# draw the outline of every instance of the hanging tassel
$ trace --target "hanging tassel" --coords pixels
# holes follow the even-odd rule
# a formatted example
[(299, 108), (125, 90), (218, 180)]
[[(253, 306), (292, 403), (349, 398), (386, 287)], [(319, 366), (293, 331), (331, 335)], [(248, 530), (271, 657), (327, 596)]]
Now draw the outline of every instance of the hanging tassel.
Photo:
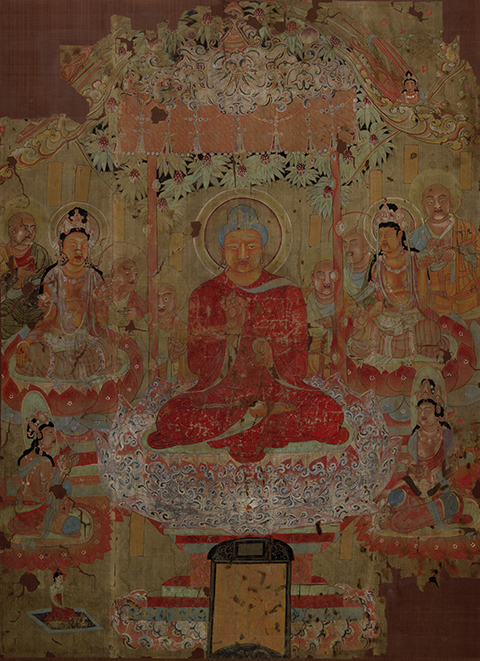
[(240, 119), (237, 115), (236, 120), (237, 124), (235, 148), (234, 149), (235, 153), (241, 153), (245, 151), (244, 145), (243, 142), (243, 133), (242, 128), (240, 124)]
[(308, 130), (308, 134), (307, 141), (306, 151), (309, 152), (315, 151), (315, 147), (313, 142), (311, 134), (311, 130)]
[(334, 131), (332, 131), (330, 137), (330, 150), (332, 151), (336, 151), (337, 147), (337, 142), (336, 137)]
[(272, 152), (279, 152), (281, 151), (280, 147), (280, 143), (278, 133), (275, 132), (272, 141), (270, 148), (271, 153)]
[(197, 154), (202, 153), (202, 151), (200, 143), (198, 127), (198, 115), (196, 111), (195, 110), (194, 117), (194, 125), (195, 135), (193, 143), (191, 150), (192, 153)]
[(114, 166), (118, 168), (120, 161), (120, 156), (122, 153), (121, 149), (120, 136), (120, 131), (117, 135), (116, 140), (114, 151)]
[(140, 129), (140, 131), (135, 152), (138, 153), (145, 153), (145, 146), (144, 142), (143, 129)]
[(193, 143), (191, 150), (192, 153), (197, 154), (202, 153), (202, 149), (200, 143), (198, 132), (195, 135)]
[(171, 135), (169, 130), (166, 135), (164, 145), (162, 151), (163, 154), (167, 155), (172, 153), (171, 142)]

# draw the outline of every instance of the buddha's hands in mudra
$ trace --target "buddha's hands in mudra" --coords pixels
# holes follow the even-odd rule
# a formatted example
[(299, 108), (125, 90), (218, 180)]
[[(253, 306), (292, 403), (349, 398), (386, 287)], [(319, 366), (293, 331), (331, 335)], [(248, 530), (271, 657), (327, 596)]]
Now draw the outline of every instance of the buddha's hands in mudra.
[(258, 364), (263, 367), (270, 369), (273, 365), (273, 357), (272, 350), (268, 341), (262, 338), (258, 338), (253, 342), (252, 347), (255, 353), (255, 357)]
[(227, 297), (221, 299), (220, 304), (225, 313), (226, 321), (226, 331), (227, 335), (239, 335), (246, 320), (246, 312), (247, 302), (236, 296), (235, 292), (232, 291)]
[(25, 341), (21, 341), (18, 345), (16, 353), (16, 365), (20, 368), (24, 368), (26, 364), (30, 361), (29, 343)]

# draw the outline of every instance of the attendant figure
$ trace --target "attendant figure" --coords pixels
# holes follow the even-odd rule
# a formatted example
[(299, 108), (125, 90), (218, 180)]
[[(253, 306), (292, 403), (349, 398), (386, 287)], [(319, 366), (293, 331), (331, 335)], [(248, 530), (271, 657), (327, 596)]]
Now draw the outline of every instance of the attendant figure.
[(310, 275), (313, 286), (313, 290), (306, 296), (307, 322), (309, 341), (307, 379), (318, 372), (325, 376), (326, 368), (330, 365), (334, 333), (335, 315), (335, 283), (339, 279), (332, 260), (321, 260), (314, 267)]
[[(410, 471), (419, 483), (424, 485), (429, 491), (432, 486), (445, 484), (445, 479), (451, 476), (458, 468), (455, 452), (451, 457), (451, 452), (454, 445), (454, 437), (451, 428), (443, 418), (444, 414), (443, 407), (432, 399), (428, 392), (418, 401), (418, 423), (414, 429), (409, 441), (409, 453), (414, 462)], [(456, 445), (454, 449), (456, 453), (459, 449)]]
[(440, 389), (432, 379), (424, 379), (417, 394), (418, 420), (408, 443), (409, 465), (405, 474), (388, 494), (389, 511), (380, 523), (382, 528), (388, 528), (401, 533), (411, 533), (427, 526), (437, 526), (444, 529), (453, 524), (467, 525), (472, 520), (471, 516), (462, 514), (463, 501), (460, 495), (452, 489), (450, 481), (458, 469), (461, 450), (457, 444), (452, 430), (444, 418), (444, 411)]
[[(94, 293), (96, 304), (96, 317), (100, 328), (117, 338), (119, 349), (122, 350), (130, 348), (130, 352), (138, 350), (141, 355), (143, 365), (148, 361), (149, 339), (149, 322), (150, 318), (144, 298), (136, 291), (139, 272), (136, 261), (126, 255), (129, 247), (116, 244), (113, 249), (125, 250), (124, 255), (113, 260), (110, 269), (110, 276), (96, 288)], [(145, 387), (149, 377), (144, 380)]]
[(38, 305), (39, 286), (43, 275), (52, 264), (52, 260), (46, 250), (34, 241), (37, 228), (36, 222), (32, 215), (25, 212), (18, 212), (11, 216), (8, 221), (9, 242), (0, 247), (1, 316), (1, 335), (2, 341), (6, 341), (27, 327), (31, 328), (41, 320), (44, 314), (44, 309)]
[(375, 361), (379, 355), (389, 359), (401, 360), (405, 359), (412, 360), (417, 354), (431, 360), (439, 360), (447, 348), (437, 323), (423, 315), (420, 308), (425, 306), (427, 287), (427, 271), (417, 259), (415, 253), (408, 249), (405, 233), (400, 225), (403, 215), (395, 204), (388, 203), (382, 207), (376, 217), (379, 249), (371, 267), (371, 280), (376, 292), (376, 303), (354, 317), (354, 331), (348, 345), (348, 350), (351, 357)]
[(187, 392), (175, 396), (162, 407), (157, 418), (157, 430), (148, 437), (150, 447), (162, 448), (205, 441), (212, 447), (229, 447), (231, 455), (240, 462), (262, 459), (265, 447), (282, 447), (291, 442), (314, 440), (335, 444), (346, 442), (349, 433), (342, 427), (343, 414), (340, 406), (331, 398), (303, 382), (307, 371), (308, 344), (306, 310), (301, 291), (288, 280), (268, 273), (263, 266), (265, 247), (268, 240), (267, 230), (250, 206), (243, 204), (233, 208), (219, 234), (220, 251), (225, 263), (225, 272), (195, 289), (190, 298), (187, 347), (189, 368), (198, 378), (198, 383)]
[(403, 87), (402, 91), (400, 95), (400, 99), (405, 103), (409, 105), (413, 105), (417, 103), (420, 99), (420, 92), (417, 79), (415, 77), (410, 71), (407, 71), (404, 78), (403, 83)]
[[(65, 479), (71, 470), (78, 462), (79, 456), (70, 451), (54, 459), (51, 454), (57, 442), (55, 427), (46, 410), (46, 403), (42, 410), (36, 410), (32, 416), (28, 416), (25, 429), (27, 440), (31, 444), (18, 459), (18, 477), (21, 483), (18, 491), (14, 518), (7, 524), (11, 532), (23, 536), (33, 536), (44, 539), (51, 533), (68, 537), (80, 536), (81, 528), (80, 519), (71, 512), (74, 504), (70, 496), (72, 485)], [(30, 394), (26, 397), (38, 397), (38, 393)]]
[(59, 570), (57, 570), (53, 575), (53, 582), (50, 588), (50, 594), (52, 605), (51, 613), (48, 613), (44, 621), (47, 622), (53, 622), (51, 621), (62, 622), (69, 621), (78, 617), (78, 615), (74, 609), (66, 607), (63, 603), (64, 593), (64, 585), (65, 573)]
[(343, 277), (343, 286), (346, 297), (345, 309), (347, 313), (358, 305), (365, 306), (375, 303), (375, 290), (370, 278), (370, 269), (372, 258), (368, 244), (363, 233), (356, 230), (352, 230), (345, 234), (343, 238), (344, 270)]
[(188, 339), (187, 326), (177, 314), (177, 292), (175, 286), (162, 279), (163, 269), (157, 279), (161, 280), (157, 283), (158, 317), (158, 350), (156, 362), (156, 375), (167, 382), (184, 387), (194, 381), (196, 377), (189, 369), (187, 359), (187, 343)]
[(43, 294), (39, 297), (46, 311), (44, 318), (18, 346), (16, 358), (17, 370), (22, 375), (54, 381), (86, 382), (93, 377), (104, 379), (115, 373), (117, 366), (118, 335), (102, 327), (98, 320), (99, 310), (102, 304), (95, 292), (103, 280), (103, 275), (90, 262), (89, 251), (99, 237), (99, 231), (95, 227), (96, 221), (84, 209), (74, 208), (62, 218), (57, 228), (59, 260), (47, 273), (43, 282)]
[(110, 282), (108, 284), (108, 317), (106, 323), (109, 327), (115, 330), (120, 334), (135, 330), (136, 324), (144, 318), (147, 312), (147, 307), (145, 302), (135, 291), (138, 279), (138, 270), (137, 266), (133, 260), (128, 258), (123, 257), (115, 260), (112, 265)]
[(467, 318), (474, 318), (479, 315), (480, 251), (480, 236), (473, 224), (459, 219), (454, 215), (454, 206), (458, 206), (461, 192), (459, 185), (449, 174), (439, 170), (432, 170), (418, 176), (411, 185), (411, 200), (418, 204), (417, 198), (421, 196), (421, 202), (426, 214), (425, 222), (414, 231), (411, 237), (411, 244), (420, 254), (422, 261), (428, 268), (428, 305), (439, 314), (456, 313)]

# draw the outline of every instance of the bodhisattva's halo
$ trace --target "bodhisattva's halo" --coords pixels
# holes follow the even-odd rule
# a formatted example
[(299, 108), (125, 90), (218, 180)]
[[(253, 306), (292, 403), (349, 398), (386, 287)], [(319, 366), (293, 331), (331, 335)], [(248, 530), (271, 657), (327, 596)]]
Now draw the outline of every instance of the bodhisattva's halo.
[[(22, 402), (21, 411), (22, 426), (24, 447), (27, 449), (31, 446), (31, 440), (27, 438), (28, 423), (32, 418), (36, 418), (40, 415), (48, 421), (53, 421), (51, 412), (48, 404), (42, 394), (37, 391), (31, 391), (26, 394)], [(55, 456), (58, 451), (58, 439), (51, 451), (51, 456)]]
[(59, 225), (65, 215), (77, 208), (84, 209), (88, 214), (90, 223), (93, 231), (90, 239), (91, 243), (89, 254), (90, 258), (95, 265), (98, 259), (95, 259), (101, 251), (103, 246), (109, 245), (110, 241), (110, 228), (103, 213), (97, 208), (90, 204), (83, 202), (78, 202), (74, 203), (70, 203), (58, 209), (52, 217), (50, 222), (49, 233), (50, 243), (56, 252), (58, 245), (58, 231)]
[(266, 227), (268, 234), (268, 241), (265, 247), (264, 266), (271, 272), (276, 272), (285, 262), (290, 252), (292, 240), (292, 228), (288, 214), (279, 202), (265, 192), (258, 191), (245, 195), (225, 191), (212, 198), (201, 210), (196, 220), (200, 223), (201, 228), (199, 234), (194, 240), (194, 245), (197, 256), (210, 273), (217, 275), (222, 271), (222, 259), (218, 237), (220, 229), (227, 223), (229, 212), (238, 205), (247, 205), (253, 208), (257, 215), (259, 222)]
[(98, 259), (98, 268), (102, 271), (104, 278), (110, 277), (113, 263), (118, 259), (124, 258), (132, 260), (136, 265), (138, 272), (138, 278), (136, 290), (139, 294), (145, 294), (147, 287), (147, 257), (143, 250), (134, 244), (126, 242), (117, 242), (108, 246), (101, 254)]
[[(377, 235), (376, 228), (380, 219), (379, 215), (383, 206), (387, 204), (395, 204), (398, 208), (398, 215), (402, 220), (398, 223), (405, 232), (407, 236), (414, 230), (422, 224), (422, 217), (418, 208), (410, 202), (402, 198), (390, 197), (380, 199), (370, 206), (364, 218), (364, 226), (363, 230), (366, 239), (371, 248), (376, 252), (377, 246)], [(397, 222), (396, 218), (391, 219)]]
[(44, 205), (34, 198), (23, 196), (10, 199), (6, 204), (0, 218), (0, 243), (8, 243), (10, 239), (8, 232), (8, 222), (11, 217), (17, 213), (22, 212), (30, 215), (35, 219), (37, 226), (36, 236), (34, 242), (44, 246), (48, 243), (48, 225), (50, 217), (48, 210)]
[(411, 202), (419, 209), (423, 211), (422, 198), (426, 189), (433, 185), (442, 185), (449, 191), (452, 201), (452, 210), (455, 214), (460, 207), (462, 198), (462, 191), (458, 180), (451, 174), (445, 170), (437, 169), (428, 169), (416, 176), (411, 185), (409, 191), (409, 197)]

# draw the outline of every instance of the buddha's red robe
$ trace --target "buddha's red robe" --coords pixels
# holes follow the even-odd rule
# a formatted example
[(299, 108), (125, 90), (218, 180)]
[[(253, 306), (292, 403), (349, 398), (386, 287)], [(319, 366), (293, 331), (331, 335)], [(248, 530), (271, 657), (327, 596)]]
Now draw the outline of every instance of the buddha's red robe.
[[(303, 382), (306, 373), (308, 348), (306, 310), (301, 291), (287, 280), (263, 271), (258, 280), (249, 286), (241, 287), (232, 282), (224, 273), (197, 288), (190, 297), (188, 339), (188, 366), (198, 377), (198, 382), (190, 391), (175, 396), (162, 407), (157, 418), (157, 430), (148, 437), (150, 447), (161, 448), (207, 441), (212, 448), (229, 447), (231, 456), (241, 462), (261, 460), (267, 447), (283, 447), (289, 443), (314, 440), (324, 443), (339, 444), (347, 441), (347, 431), (342, 427), (343, 415), (341, 408), (332, 398)], [(233, 292), (247, 303), (245, 323), (233, 346), (227, 349), (226, 317), (220, 302)], [(266, 339), (272, 349), (273, 367), (268, 369), (259, 365), (252, 345), (257, 338)], [(271, 409), (275, 403), (282, 402), (294, 410), (253, 419), (248, 410), (258, 402), (263, 402)]]

